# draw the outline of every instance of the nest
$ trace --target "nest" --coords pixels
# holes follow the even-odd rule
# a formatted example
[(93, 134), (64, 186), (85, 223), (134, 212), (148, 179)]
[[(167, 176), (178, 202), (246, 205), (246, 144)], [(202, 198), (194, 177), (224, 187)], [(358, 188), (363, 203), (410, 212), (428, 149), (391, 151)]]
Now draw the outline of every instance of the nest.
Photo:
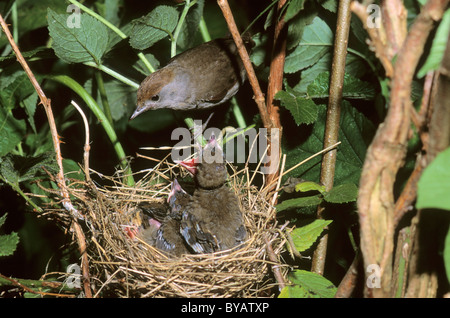
[[(228, 184), (235, 192), (239, 198), (248, 234), (248, 240), (243, 244), (231, 250), (207, 254), (191, 254), (176, 258), (169, 257), (138, 238), (130, 239), (124, 229), (138, 223), (135, 218), (138, 204), (143, 201), (166, 201), (170, 188), (170, 183), (174, 177), (180, 178), (186, 172), (164, 159), (147, 172), (134, 187), (126, 187), (119, 176), (105, 177), (111, 185), (100, 188), (86, 182), (72, 182), (68, 189), (72, 199), (72, 204), (84, 217), (84, 221), (77, 221), (82, 224), (85, 232), (91, 284), (94, 295), (98, 297), (271, 297), (277, 284), (272, 275), (272, 268), (286, 272), (286, 267), (281, 264), (280, 255), (285, 243), (281, 231), (276, 227), (275, 210), (263, 196), (264, 191), (250, 184), (252, 178), (247, 169), (237, 171), (231, 166)], [(57, 213), (60, 217), (69, 213), (61, 208)], [(269, 243), (271, 255), (267, 255)]]

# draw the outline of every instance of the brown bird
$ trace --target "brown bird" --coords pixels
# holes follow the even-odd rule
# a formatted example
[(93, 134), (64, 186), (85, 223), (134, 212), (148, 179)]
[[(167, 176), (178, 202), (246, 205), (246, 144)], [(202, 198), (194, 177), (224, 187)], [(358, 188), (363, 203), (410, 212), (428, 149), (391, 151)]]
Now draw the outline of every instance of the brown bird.
[[(153, 109), (168, 108), (178, 110), (188, 110), (198, 108), (209, 108), (224, 103), (237, 93), (238, 89), (245, 79), (245, 70), (238, 54), (236, 46), (231, 38), (223, 38), (207, 42), (186, 51), (172, 58), (166, 66), (151, 74), (141, 82), (137, 95), (137, 107), (130, 120), (146, 111)], [(251, 38), (247, 36), (243, 39), (249, 48), (254, 45)]]
[(140, 206), (147, 215), (144, 229), (140, 234), (142, 239), (151, 245), (171, 255), (178, 256), (189, 253), (186, 243), (180, 233), (180, 221), (182, 211), (190, 199), (190, 195), (183, 190), (176, 179), (172, 183), (171, 191), (168, 198), (165, 213), (161, 209), (157, 209), (153, 207), (150, 210), (148, 204), (140, 204)]
[[(188, 245), (197, 253), (208, 253), (230, 249), (242, 243), (246, 237), (246, 230), (243, 223), (243, 217), (239, 205), (238, 199), (234, 192), (226, 186), (227, 172), (223, 152), (213, 136), (202, 151), (199, 160), (184, 162), (183, 165), (188, 167), (192, 170), (193, 166), (196, 166), (195, 179), (197, 187), (190, 201), (182, 215), (181, 224), (181, 233)], [(208, 158), (216, 157), (219, 153), (220, 160), (211, 162)]]

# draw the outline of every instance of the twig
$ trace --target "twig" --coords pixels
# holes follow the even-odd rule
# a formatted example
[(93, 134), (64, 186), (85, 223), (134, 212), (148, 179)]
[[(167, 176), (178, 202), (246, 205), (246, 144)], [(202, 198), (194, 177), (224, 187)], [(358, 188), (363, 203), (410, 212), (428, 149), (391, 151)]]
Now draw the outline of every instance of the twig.
[(370, 43), (373, 47), (376, 55), (380, 60), (385, 70), (387, 77), (392, 77), (394, 72), (393, 67), (391, 60), (392, 57), (387, 54), (387, 49), (380, 36), (381, 28), (370, 27), (366, 24), (370, 20), (366, 10), (366, 6), (362, 4), (357, 1), (353, 1), (350, 7), (352, 11), (359, 17), (362, 22), (364, 27), (368, 33), (370, 38)]
[(341, 281), (334, 297), (337, 298), (349, 298), (351, 295), (356, 285), (356, 282), (358, 274), (358, 268), (360, 261), (361, 257), (359, 252), (357, 252), (352, 263), (348, 269), (345, 275)]
[[(284, 68), (286, 54), (287, 30), (283, 12), (281, 16), (279, 16), (283, 11), (283, 8), (286, 3), (286, 0), (278, 0), (277, 11), (276, 17), (277, 21), (275, 25), (273, 44), (268, 87), (267, 94), (267, 111), (270, 117), (273, 127), (279, 129), (279, 141), (282, 138), (282, 127), (279, 112), (279, 102), (274, 100), (275, 94), (282, 89), (283, 82)], [(272, 180), (277, 179), (279, 173), (279, 169), (276, 172), (267, 176), (267, 183), (270, 184)], [(270, 153), (271, 160), (279, 161), (281, 156), (281, 143), (279, 142), (278, 145), (272, 145), (271, 151), (273, 146), (278, 146), (278, 157), (274, 159), (272, 155), (271, 157), (272, 151)]]
[[(328, 102), (326, 124), (324, 138), (324, 149), (338, 142), (339, 128), (343, 86), (345, 70), (347, 50), (351, 13), (350, 6), (351, 0), (341, 0), (339, 3), (333, 60), (331, 73), (329, 103)], [(336, 149), (325, 153), (322, 160), (320, 181), (325, 187), (326, 191), (330, 191), (333, 186), (337, 153)], [(312, 263), (312, 271), (319, 274), (323, 274), (326, 256), (328, 235), (324, 234), (321, 238), (313, 256)], [(323, 218), (324, 206), (320, 204), (317, 210), (317, 214), (318, 218)]]
[(57, 163), (59, 168), (59, 171), (56, 177), (56, 181), (61, 192), (61, 196), (63, 197), (63, 204), (69, 208), (75, 218), (81, 217), (73, 207), (70, 200), (68, 192), (66, 188), (64, 177), (64, 173), (62, 161), (62, 157), (60, 147), (60, 142), (55, 123), (52, 111), (50, 99), (47, 98), (21, 53), (11, 34), (7, 25), (2, 16), (0, 14), (0, 23), (16, 55), (17, 59), (25, 71), (29, 79), (39, 96), (40, 102), (44, 107), (48, 119), (56, 156)]
[[(283, 276), (279, 267), (275, 265), (273, 267), (272, 265), (272, 270), (277, 281), (279, 286), (279, 290), (282, 290), (285, 286), (285, 282)], [(266, 234), (263, 237), (266, 245), (267, 255), (268, 253), (269, 260), (275, 263), (278, 263), (278, 260), (273, 250), (270, 242)]]
[(90, 175), (89, 164), (90, 138), (89, 129), (89, 125), (86, 117), (83, 111), (76, 102), (72, 100), (71, 103), (78, 111), (82, 117), (85, 129), (85, 136), (84, 155), (83, 154), (84, 161), (84, 170), (87, 183), (91, 181)]
[(0, 278), (7, 281), (11, 283), (12, 285), (17, 286), (27, 292), (44, 296), (64, 297), (71, 298), (75, 298), (76, 296), (77, 295), (70, 294), (50, 293), (46, 292), (42, 292), (34, 290), (23, 284), (17, 280), (15, 279), (9, 278), (1, 274), (0, 273)]
[(260, 87), (259, 83), (254, 70), (247, 51), (240, 35), (237, 27), (232, 13), (227, 0), (217, 0), (218, 4), (222, 11), (227, 24), (231, 34), (235, 42), (238, 49), (239, 54), (242, 60), (247, 73), (248, 78), (253, 90), (255, 96), (254, 98), (259, 110), (264, 127), (269, 128), (274, 127), (266, 107), (265, 103), (265, 99)]
[[(39, 96), (40, 102), (44, 107), (49, 124), (55, 151), (56, 159), (59, 169), (59, 170), (56, 176), (56, 181), (60, 190), (63, 205), (71, 214), (76, 219), (81, 219), (83, 218), (73, 206), (70, 199), (68, 191), (66, 187), (64, 176), (64, 172), (60, 147), (60, 142), (51, 106), (51, 101), (46, 96), (21, 53), (10, 32), (8, 27), (1, 14), (0, 15), (0, 23), (14, 51), (19, 62), (25, 71), (29, 79)], [(80, 227), (77, 223), (73, 223), (76, 224), (75, 229), (81, 253), (83, 254), (85, 250), (85, 240)], [(88, 298), (91, 294), (89, 285), (85, 286), (85, 293)], [(86, 257), (84, 270), (89, 270), (87, 258)], [(90, 277), (87, 274), (87, 279)]]

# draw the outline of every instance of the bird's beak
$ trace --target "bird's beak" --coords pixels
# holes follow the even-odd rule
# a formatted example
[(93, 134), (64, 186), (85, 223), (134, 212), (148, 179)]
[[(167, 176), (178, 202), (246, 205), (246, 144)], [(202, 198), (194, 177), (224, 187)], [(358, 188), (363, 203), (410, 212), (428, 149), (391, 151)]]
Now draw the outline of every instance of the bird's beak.
[(179, 164), (183, 167), (190, 173), (193, 175), (195, 175), (197, 171), (197, 167), (198, 163), (196, 159), (194, 157), (193, 159), (181, 161), (179, 161), (175, 162)]
[(172, 198), (173, 197), (174, 197), (177, 192), (179, 192), (186, 193), (179, 183), (176, 178), (175, 178), (171, 186), (171, 190), (168, 197), (168, 202), (170, 202)]
[(138, 116), (139, 115), (146, 111), (146, 109), (147, 108), (138, 106), (132, 115), (129, 120), (131, 120)]

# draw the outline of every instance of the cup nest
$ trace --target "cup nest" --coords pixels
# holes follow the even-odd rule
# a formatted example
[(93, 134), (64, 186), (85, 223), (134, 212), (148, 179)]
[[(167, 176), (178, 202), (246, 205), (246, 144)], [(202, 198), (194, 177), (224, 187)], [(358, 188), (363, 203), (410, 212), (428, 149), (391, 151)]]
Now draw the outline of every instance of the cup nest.
[[(138, 202), (146, 201), (165, 202), (170, 190), (170, 182), (175, 178), (183, 177), (185, 171), (166, 160), (162, 160), (132, 187), (124, 185), (119, 176), (100, 176), (111, 185), (101, 187), (82, 181), (71, 182), (68, 189), (73, 205), (85, 219), (76, 221), (82, 226), (86, 242), (91, 286), (94, 295), (98, 297), (272, 297), (278, 286), (271, 271), (275, 268), (286, 276), (287, 266), (281, 262), (280, 255), (284, 249), (286, 241), (282, 232), (277, 226), (274, 207), (267, 202), (265, 191), (250, 184), (252, 177), (247, 169), (236, 171), (231, 165), (228, 186), (234, 190), (239, 199), (248, 234), (247, 241), (234, 249), (210, 254), (189, 254), (177, 258), (168, 256), (136, 237), (131, 239), (127, 231), (139, 225)], [(65, 227), (70, 228), (69, 213), (64, 208), (52, 209), (52, 215), (64, 220)]]

